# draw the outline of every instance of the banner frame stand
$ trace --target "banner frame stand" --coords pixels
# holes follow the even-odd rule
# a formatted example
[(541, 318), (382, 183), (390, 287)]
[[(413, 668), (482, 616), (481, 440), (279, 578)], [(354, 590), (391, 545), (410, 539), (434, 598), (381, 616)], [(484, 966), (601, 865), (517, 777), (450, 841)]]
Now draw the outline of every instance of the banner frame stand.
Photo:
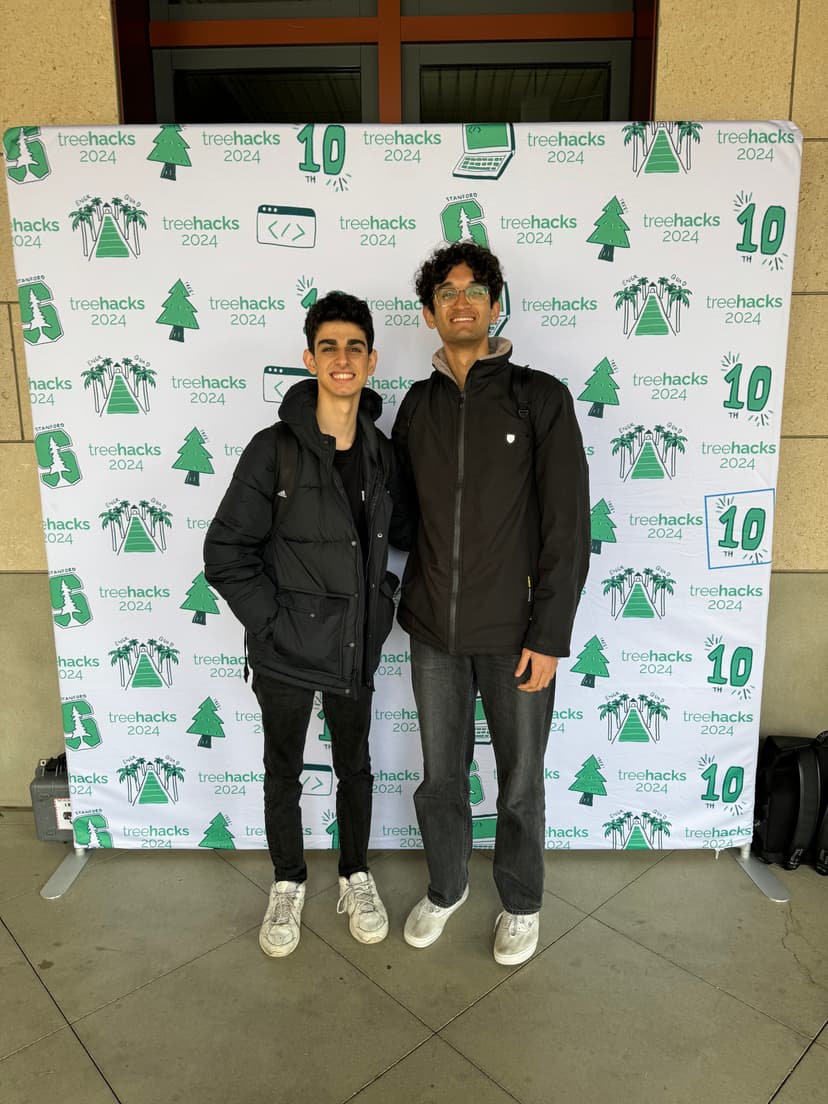
[(48, 900), (56, 900), (62, 897), (72, 886), (86, 865), (91, 855), (91, 849), (75, 846), (72, 852), (66, 855), (60, 865), (50, 877), (41, 890), (40, 896)]
[(784, 904), (790, 902), (790, 893), (776, 877), (768, 865), (763, 863), (751, 853), (750, 844), (746, 844), (739, 848), (734, 848), (730, 852), (736, 862), (767, 898), (775, 903)]

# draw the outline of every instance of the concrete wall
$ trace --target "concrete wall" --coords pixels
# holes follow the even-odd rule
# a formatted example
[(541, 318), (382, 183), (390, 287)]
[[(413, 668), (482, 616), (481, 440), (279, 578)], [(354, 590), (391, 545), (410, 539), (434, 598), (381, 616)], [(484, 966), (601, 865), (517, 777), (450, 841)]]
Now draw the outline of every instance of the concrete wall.
[[(824, 82), (828, 32), (823, 0), (676, 0), (660, 0), (655, 117), (703, 119), (794, 118), (806, 137), (784, 414), (762, 731), (813, 733), (828, 725), (828, 695), (823, 688), (828, 661), (828, 393), (823, 381), (828, 332), (828, 174), (828, 103)], [(0, 805), (28, 805), (28, 786), (37, 758), (62, 749), (59, 702), (26, 377), (4, 190), (0, 194), (0, 518), (0, 668), (4, 690), (0, 697)], [(0, 124), (102, 124), (118, 122), (117, 90), (110, 5), (106, 0), (40, 0), (36, 34), (25, 35), (33, 7), (28, 0), (4, 0), (0, 12)]]

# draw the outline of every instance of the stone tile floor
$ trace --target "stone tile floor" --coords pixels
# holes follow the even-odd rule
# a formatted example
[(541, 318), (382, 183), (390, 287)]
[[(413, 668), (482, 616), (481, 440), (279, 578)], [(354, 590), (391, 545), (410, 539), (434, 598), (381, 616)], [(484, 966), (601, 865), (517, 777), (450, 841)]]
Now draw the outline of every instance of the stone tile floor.
[(265, 852), (95, 852), (73, 887), (58, 901), (45, 901), (38, 892), (67, 852), (65, 845), (37, 841), (30, 810), (0, 810), (0, 1100), (5, 1104), (191, 1104), (456, 1104), (463, 1099), (479, 1104), (708, 1104), (820, 1104), (828, 1099), (828, 884), (810, 868), (776, 872), (792, 894), (789, 906), (769, 903), (728, 854), (693, 852), (549, 852), (539, 952), (514, 970), (496, 966), (491, 956), (491, 929), (499, 907), (487, 851), (472, 857), (470, 897), (432, 949), (412, 950), (401, 939), (404, 916), (425, 890), (425, 865), (420, 852), (376, 852), (371, 865), (392, 920), (387, 941), (367, 948), (352, 941), (344, 917), (338, 916), (335, 855), (311, 851), (301, 945), (285, 960), (269, 960), (258, 950), (257, 935), (272, 875)]

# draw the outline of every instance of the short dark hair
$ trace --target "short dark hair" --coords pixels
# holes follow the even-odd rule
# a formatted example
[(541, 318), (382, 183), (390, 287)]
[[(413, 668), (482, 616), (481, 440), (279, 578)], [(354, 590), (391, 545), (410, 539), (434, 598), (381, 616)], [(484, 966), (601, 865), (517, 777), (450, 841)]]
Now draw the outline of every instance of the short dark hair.
[(313, 353), (317, 332), (324, 323), (338, 321), (352, 323), (364, 331), (369, 353), (373, 348), (374, 330), (371, 312), (365, 300), (341, 291), (332, 291), (317, 300), (309, 309), (305, 319), (304, 328), (308, 349)]
[(498, 258), (490, 250), (471, 241), (461, 241), (436, 250), (422, 265), (415, 277), (415, 289), (422, 304), (433, 311), (434, 305), (434, 291), (445, 279), (451, 269), (456, 265), (465, 264), (470, 268), (476, 281), (485, 285), (489, 290), (491, 304), (497, 303), (503, 287), (503, 276)]

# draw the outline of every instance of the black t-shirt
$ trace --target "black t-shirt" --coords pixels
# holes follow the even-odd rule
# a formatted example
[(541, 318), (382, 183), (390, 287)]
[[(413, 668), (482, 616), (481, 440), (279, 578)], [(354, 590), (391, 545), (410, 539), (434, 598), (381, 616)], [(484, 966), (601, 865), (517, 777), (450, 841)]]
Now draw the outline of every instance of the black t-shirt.
[(351, 448), (335, 451), (334, 466), (341, 479), (351, 510), (358, 533), (363, 555), (363, 565), (367, 560), (368, 540), (361, 441), (358, 431)]

